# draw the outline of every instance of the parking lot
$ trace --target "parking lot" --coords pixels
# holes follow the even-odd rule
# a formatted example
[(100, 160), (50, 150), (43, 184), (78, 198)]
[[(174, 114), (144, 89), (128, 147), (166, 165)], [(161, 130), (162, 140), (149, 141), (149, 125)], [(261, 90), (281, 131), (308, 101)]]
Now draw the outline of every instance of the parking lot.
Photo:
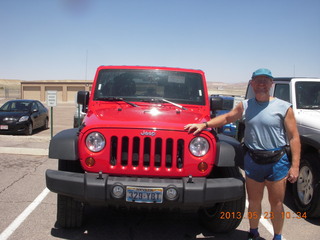
[[(248, 219), (245, 214), (242, 222), (235, 232), (224, 234), (212, 234), (199, 224), (196, 214), (148, 212), (148, 213), (119, 211), (97, 207), (89, 206), (86, 211), (87, 220), (83, 228), (69, 230), (61, 229), (55, 224), (56, 212), (56, 194), (50, 192), (46, 189), (44, 173), (48, 169), (57, 169), (57, 160), (47, 158), (48, 148), (52, 129), (53, 135), (64, 129), (71, 128), (73, 124), (73, 116), (75, 109), (75, 104), (69, 104), (63, 103), (53, 108), (53, 128), (41, 131), (36, 131), (32, 136), (16, 135), (0, 135), (0, 152), (1, 156), (0, 167), (0, 209), (1, 213), (0, 222), (0, 240), (9, 239), (107, 239), (197, 239), (246, 239), (246, 232), (249, 228)], [(295, 214), (289, 190), (286, 194), (284, 239), (317, 239), (319, 234), (320, 219), (304, 219)], [(263, 215), (261, 219), (260, 234), (266, 239), (272, 239), (272, 232), (269, 209), (267, 202), (267, 194), (266, 192), (263, 204)]]

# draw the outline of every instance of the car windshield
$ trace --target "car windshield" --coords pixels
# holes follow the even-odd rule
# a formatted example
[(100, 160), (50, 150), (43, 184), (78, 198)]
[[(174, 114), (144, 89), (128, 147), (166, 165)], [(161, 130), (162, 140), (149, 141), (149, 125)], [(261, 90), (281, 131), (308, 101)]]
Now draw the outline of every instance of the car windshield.
[(0, 111), (17, 112), (21, 112), (29, 111), (30, 105), (32, 103), (25, 101), (10, 101), (6, 103), (0, 108)]
[(164, 99), (174, 103), (204, 105), (205, 103), (204, 96), (204, 92), (201, 74), (188, 72), (170, 71), (160, 70), (112, 69), (100, 70), (95, 89), (94, 100), (106, 99), (114, 97), (129, 101), (152, 101), (152, 99)]
[(298, 82), (296, 83), (297, 103), (297, 108), (300, 109), (320, 109), (320, 82)]

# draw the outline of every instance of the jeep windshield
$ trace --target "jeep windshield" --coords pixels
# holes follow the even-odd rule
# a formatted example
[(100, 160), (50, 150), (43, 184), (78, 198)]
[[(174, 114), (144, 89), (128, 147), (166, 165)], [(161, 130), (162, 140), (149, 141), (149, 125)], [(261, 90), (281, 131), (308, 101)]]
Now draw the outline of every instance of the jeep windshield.
[(163, 70), (123, 69), (102, 69), (99, 73), (95, 89), (94, 100), (118, 98), (133, 102), (150, 102), (155, 101), (152, 99), (160, 99), (167, 103), (201, 105), (205, 105), (203, 82), (201, 74), (189, 72)]
[(298, 82), (296, 83), (297, 103), (297, 108), (300, 109), (320, 109), (320, 82)]

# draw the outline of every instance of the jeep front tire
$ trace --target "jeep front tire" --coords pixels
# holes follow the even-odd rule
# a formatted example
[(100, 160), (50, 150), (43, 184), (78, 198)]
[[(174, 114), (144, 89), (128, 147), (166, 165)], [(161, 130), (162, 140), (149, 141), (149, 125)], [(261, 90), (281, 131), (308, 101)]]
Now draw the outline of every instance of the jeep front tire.
[[(63, 228), (70, 228), (81, 227), (83, 222), (84, 205), (85, 204), (81, 202), (74, 199), (70, 197), (59, 194), (57, 196), (57, 224)], [(83, 172), (79, 161), (59, 160), (58, 169), (62, 171), (77, 172)]]
[[(223, 233), (232, 231), (236, 229), (239, 225), (243, 217), (244, 212), (245, 208), (245, 192), (240, 199), (228, 202), (224, 202), (218, 203), (211, 207), (201, 209), (199, 213), (200, 220), (204, 225), (208, 229), (216, 233)], [(215, 170), (213, 176), (218, 177), (233, 177), (243, 179), (243, 178), (237, 167), (215, 167)], [(245, 191), (244, 187), (243, 191)]]

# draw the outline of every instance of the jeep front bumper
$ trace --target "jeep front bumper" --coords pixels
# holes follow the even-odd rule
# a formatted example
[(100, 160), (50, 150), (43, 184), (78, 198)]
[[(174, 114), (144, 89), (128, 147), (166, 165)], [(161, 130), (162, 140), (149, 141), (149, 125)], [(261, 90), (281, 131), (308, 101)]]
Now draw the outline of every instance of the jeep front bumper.
[[(112, 205), (129, 205), (131, 204), (138, 205), (134, 202), (126, 202), (126, 196), (119, 198), (114, 197), (112, 190), (114, 186), (119, 185), (125, 189), (129, 186), (143, 188), (162, 188), (164, 193), (162, 204), (148, 204), (148, 206), (159, 207), (199, 208), (201, 207), (212, 206), (216, 203), (237, 200), (244, 196), (244, 183), (243, 179), (231, 178), (220, 178), (210, 179), (202, 177), (173, 179), (163, 178), (144, 178), (132, 177), (110, 176), (106, 174), (88, 173), (77, 173), (53, 170), (46, 170), (46, 183), (49, 190), (56, 193), (72, 197), (81, 201), (92, 203), (102, 203)], [(172, 187), (176, 189), (178, 194), (176, 199), (170, 199), (166, 197), (166, 189)]]

